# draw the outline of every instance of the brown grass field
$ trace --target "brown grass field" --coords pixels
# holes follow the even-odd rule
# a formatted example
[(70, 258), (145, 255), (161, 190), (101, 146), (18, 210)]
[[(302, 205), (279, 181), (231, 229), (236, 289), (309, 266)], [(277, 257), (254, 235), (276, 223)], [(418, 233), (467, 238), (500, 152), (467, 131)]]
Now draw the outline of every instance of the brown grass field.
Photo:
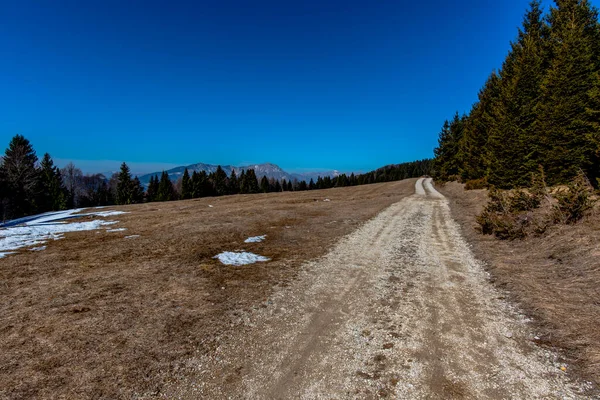
[(487, 201), (487, 190), (464, 191), (462, 184), (452, 182), (439, 189), (450, 201), (453, 217), (461, 224), (463, 235), (473, 246), (476, 257), (486, 262), (495, 284), (506, 291), (507, 295), (532, 317), (539, 334), (538, 344), (562, 349), (564, 356), (571, 365), (571, 371), (600, 386), (600, 210), (598, 206), (590, 215), (574, 225), (554, 225), (541, 236), (512, 241), (500, 240), (479, 234), (475, 229), (475, 216), (480, 213)]
[[(153, 203), (113, 208), (131, 213), (110, 218), (120, 220), (114, 227), (128, 228), (125, 232), (90, 231), (66, 234), (66, 239), (49, 243), (47, 250), (40, 252), (23, 251), (0, 260), (0, 398), (17, 399), (48, 398), (133, 398), (138, 393), (160, 394), (162, 386), (191, 355), (212, 351), (218, 344), (218, 337), (235, 328), (236, 313), (262, 305), (274, 287), (288, 284), (303, 261), (323, 255), (334, 242), (391, 204), (414, 192), (415, 179), (398, 182), (307, 192), (231, 196), (164, 203)], [(270, 262), (239, 267), (225, 266), (211, 258), (220, 252), (242, 249), (273, 258)], [(266, 242), (249, 244), (243, 242), (248, 236), (268, 234)], [(129, 235), (141, 235), (134, 239), (124, 239)]]

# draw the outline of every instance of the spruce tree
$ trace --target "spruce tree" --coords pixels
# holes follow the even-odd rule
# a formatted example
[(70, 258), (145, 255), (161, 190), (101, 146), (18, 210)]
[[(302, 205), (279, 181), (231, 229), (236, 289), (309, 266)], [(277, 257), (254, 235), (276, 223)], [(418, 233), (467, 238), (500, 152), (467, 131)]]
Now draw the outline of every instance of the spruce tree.
[(41, 190), (39, 200), (39, 211), (53, 211), (64, 210), (66, 207), (66, 202), (67, 198), (66, 193), (66, 189), (63, 184), (60, 170), (54, 164), (52, 159), (48, 153), (45, 153), (40, 165), (40, 186)]
[(147, 190), (146, 194), (146, 198), (148, 202), (153, 202), (157, 200), (158, 188), (159, 184), (157, 176), (153, 175), (150, 179)]
[(593, 102), (594, 87), (597, 86), (599, 33), (598, 22), (598, 11), (586, 0), (556, 0), (556, 7), (551, 7), (548, 20), (550, 25), (549, 46), (552, 58), (548, 71), (542, 82), (538, 119), (538, 128), (543, 135), (540, 141), (540, 160), (546, 172), (546, 177), (549, 184), (565, 183), (578, 174), (580, 168), (591, 178), (597, 177), (598, 151), (597, 131), (589, 117), (589, 107)]
[(260, 191), (264, 193), (268, 193), (269, 191), (269, 184), (268, 180), (266, 176), (263, 176), (260, 183)]
[(177, 199), (175, 195), (175, 190), (167, 172), (163, 171), (161, 175), (160, 181), (158, 186), (157, 201), (169, 201)]
[(246, 177), (247, 193), (258, 193), (259, 191), (259, 186), (257, 178), (253, 169), (248, 169), (246, 172)]
[(227, 187), (227, 176), (220, 164), (213, 175), (212, 182), (213, 180), (214, 190), (217, 196), (221, 196), (227, 194), (228, 190)]
[[(443, 180), (452, 179), (459, 175), (462, 155), (458, 153), (460, 149), (459, 144), (461, 141), (464, 129), (465, 117), (460, 117), (457, 111), (451, 122), (445, 121), (442, 130), (439, 135), (438, 142), (438, 147), (434, 149), (437, 177)], [(379, 175), (375, 177), (375, 182), (380, 182), (385, 180), (385, 172), (381, 171)]]
[(181, 183), (181, 198), (184, 199), (188, 199), (192, 198), (193, 189), (191, 180), (189, 174), (188, 169), (186, 168), (183, 175)]
[(242, 194), (247, 194), (248, 192), (248, 185), (246, 176), (246, 172), (243, 170), (242, 170), (240, 175), (239, 182), (240, 188), (239, 193)]
[(31, 144), (26, 138), (21, 135), (16, 135), (11, 140), (3, 158), (2, 169), (7, 194), (5, 212), (5, 218), (16, 218), (36, 212), (36, 198), (39, 193), (39, 172), (36, 166), (38, 159), (36, 154)]
[(132, 195), (131, 193), (132, 203), (136, 204), (143, 203), (144, 199), (144, 189), (138, 177), (136, 176), (131, 182), (131, 187)]
[(490, 132), (497, 132), (497, 114), (500, 92), (499, 90), (500, 78), (496, 72), (493, 72), (488, 79), (484, 87), (479, 93), (478, 97), (478, 101), (473, 107), (468, 117), (465, 121), (464, 133), (459, 145), (462, 160), (459, 170), (461, 177), (463, 181), (482, 178), (486, 175), (488, 167), (490, 161), (488, 140)]
[(228, 193), (233, 195), (234, 194), (238, 194), (240, 191), (240, 183), (237, 177), (235, 170), (232, 168), (231, 174), (228, 181)]
[(282, 191), (286, 191), (288, 190), (287, 187), (287, 182), (285, 178), (283, 178), (281, 183), (282, 189)]
[(124, 161), (121, 165), (119, 174), (118, 175), (118, 179), (116, 191), (116, 198), (117, 204), (122, 205), (133, 204), (133, 188), (131, 175), (130, 170), (126, 163)]

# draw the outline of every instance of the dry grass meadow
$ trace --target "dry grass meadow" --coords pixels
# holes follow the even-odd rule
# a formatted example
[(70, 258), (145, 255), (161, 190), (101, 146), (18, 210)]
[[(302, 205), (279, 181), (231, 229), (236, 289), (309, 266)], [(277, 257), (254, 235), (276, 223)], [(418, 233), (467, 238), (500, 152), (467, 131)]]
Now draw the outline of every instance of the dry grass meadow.
[[(321, 256), (335, 241), (401, 198), (413, 193), (415, 179), (405, 181), (319, 191), (233, 196), (110, 208), (130, 212), (113, 218), (121, 221), (115, 227), (128, 228), (123, 232), (90, 231), (66, 234), (66, 239), (49, 243), (47, 250), (40, 252), (23, 251), (0, 260), (0, 398), (17, 399), (53, 398), (79, 398), (106, 399), (135, 397), (138, 392), (160, 394), (161, 388), (192, 354), (213, 351), (221, 334), (235, 328), (236, 313), (260, 306), (275, 287), (289, 284), (303, 261)], [(240, 267), (225, 266), (211, 257), (221, 252), (241, 249), (270, 257), (273, 261)], [(266, 242), (245, 244), (246, 237), (267, 234)], [(133, 239), (124, 239), (129, 235), (141, 235)]]

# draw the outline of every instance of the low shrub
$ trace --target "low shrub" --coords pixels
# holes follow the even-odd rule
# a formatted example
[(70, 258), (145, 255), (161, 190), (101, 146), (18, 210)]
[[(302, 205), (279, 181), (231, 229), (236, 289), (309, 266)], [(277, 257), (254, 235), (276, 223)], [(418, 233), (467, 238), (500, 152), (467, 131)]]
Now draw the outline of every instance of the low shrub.
[(580, 220), (585, 215), (588, 210), (592, 209), (595, 201), (592, 197), (593, 195), (593, 188), (589, 181), (583, 173), (579, 173), (565, 188), (559, 189), (554, 196), (558, 203), (554, 207), (554, 220), (558, 223), (574, 223)]
[(539, 197), (528, 193), (521, 189), (515, 189), (509, 197), (509, 208), (511, 212), (530, 211), (539, 207), (541, 203), (541, 201)]
[(487, 182), (487, 177), (485, 177), (480, 179), (468, 180), (465, 184), (464, 189), (466, 190), (470, 190), (485, 189), (489, 187), (488, 180)]

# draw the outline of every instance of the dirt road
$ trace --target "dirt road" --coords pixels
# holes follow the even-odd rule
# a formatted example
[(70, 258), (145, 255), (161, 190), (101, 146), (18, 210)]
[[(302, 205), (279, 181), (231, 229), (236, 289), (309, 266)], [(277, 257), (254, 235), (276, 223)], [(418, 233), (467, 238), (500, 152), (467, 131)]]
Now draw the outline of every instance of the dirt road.
[(526, 399), (583, 398), (580, 385), (569, 382), (555, 354), (539, 348), (532, 341), (534, 337), (524, 317), (503, 300), (502, 294), (492, 287), (484, 270), (474, 258), (451, 217), (447, 201), (432, 186), (431, 179), (418, 179), (414, 194), (391, 206), (339, 242), (326, 256), (305, 265), (297, 278), (291, 285), (281, 288), (259, 308), (250, 313), (238, 316), (243, 323), (233, 335), (221, 339), (222, 344), (214, 354), (191, 359), (186, 368), (163, 394), (169, 398), (256, 398), (273, 399), (306, 398), (367, 398), (440, 399), (455, 398)]

